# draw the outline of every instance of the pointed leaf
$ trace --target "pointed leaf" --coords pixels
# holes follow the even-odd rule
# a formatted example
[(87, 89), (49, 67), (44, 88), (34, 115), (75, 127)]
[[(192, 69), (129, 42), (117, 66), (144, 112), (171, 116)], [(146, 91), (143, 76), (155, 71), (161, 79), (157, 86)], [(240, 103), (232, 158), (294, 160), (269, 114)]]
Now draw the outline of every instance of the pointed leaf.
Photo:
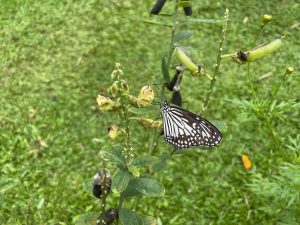
[(172, 28), (172, 25), (159, 22), (148, 20), (142, 20), (143, 22), (154, 25), (158, 25)]
[(154, 197), (159, 197), (163, 195), (165, 191), (165, 190), (162, 184), (160, 184), (157, 180), (153, 179), (145, 178), (135, 178), (137, 179), (132, 179), (131, 182), (137, 191), (147, 196)]
[(99, 213), (95, 212), (90, 212), (83, 214), (78, 217), (75, 223), (77, 225), (95, 225), (97, 220), (99, 216)]
[(187, 30), (186, 31), (182, 31), (176, 34), (175, 33), (174, 40), (176, 42), (177, 42), (184, 39), (188, 38), (192, 36), (192, 32)]
[(128, 209), (122, 208), (119, 212), (119, 217), (121, 224), (126, 225), (144, 225), (142, 218), (136, 213), (133, 211)]
[(155, 218), (150, 216), (142, 216), (142, 218), (144, 225), (157, 225), (157, 222)]
[(161, 67), (164, 80), (167, 84), (170, 82), (170, 77), (168, 68), (167, 64), (167, 60), (166, 57), (162, 57)]
[(181, 1), (177, 3), (177, 6), (180, 7), (191, 7), (192, 5), (191, 1)]
[(113, 176), (112, 185), (112, 189), (117, 191), (120, 192), (124, 191), (128, 185), (129, 181), (131, 177), (131, 175), (128, 171), (122, 170), (118, 170), (114, 177)]

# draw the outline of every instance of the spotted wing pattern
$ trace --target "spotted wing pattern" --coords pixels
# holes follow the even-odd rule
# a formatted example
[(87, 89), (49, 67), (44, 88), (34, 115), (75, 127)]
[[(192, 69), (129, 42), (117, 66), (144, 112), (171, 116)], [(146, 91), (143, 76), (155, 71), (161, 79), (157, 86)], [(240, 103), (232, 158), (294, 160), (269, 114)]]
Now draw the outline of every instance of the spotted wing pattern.
[(168, 102), (164, 101), (161, 109), (163, 118), (164, 134), (165, 140), (176, 148), (187, 148), (199, 146), (208, 147), (215, 147), (220, 143), (222, 139), (222, 135), (220, 131), (212, 124), (206, 120), (199, 116), (195, 114), (181, 108), (175, 106), (171, 106)]

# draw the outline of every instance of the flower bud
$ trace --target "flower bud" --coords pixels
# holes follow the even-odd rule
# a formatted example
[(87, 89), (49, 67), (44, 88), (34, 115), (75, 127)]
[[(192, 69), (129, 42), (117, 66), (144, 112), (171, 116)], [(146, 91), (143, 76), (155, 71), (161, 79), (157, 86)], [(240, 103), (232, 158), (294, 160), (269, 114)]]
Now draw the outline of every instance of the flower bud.
[(150, 14), (154, 14), (155, 15), (159, 14), (159, 13), (164, 5), (166, 1), (167, 0), (157, 0), (155, 4), (151, 10)]
[(273, 16), (269, 15), (266, 14), (262, 16), (261, 19), (261, 25), (263, 26), (271, 22), (272, 21), (272, 17)]
[(288, 67), (285, 72), (285, 75), (289, 75), (293, 73), (294, 71), (295, 70), (291, 67)]
[(244, 168), (246, 169), (250, 169), (252, 165), (252, 164), (248, 156), (244, 154), (242, 156), (242, 160)]
[(116, 81), (107, 89), (108, 94), (109, 92), (113, 97), (117, 97), (116, 96), (118, 92), (119, 85), (117, 84), (120, 82)]
[(114, 208), (110, 208), (112, 209), (109, 209), (105, 212), (104, 219), (106, 225), (110, 225), (115, 221), (117, 220), (119, 215), (118, 214), (118, 209)]
[(124, 129), (121, 128), (116, 125), (113, 125), (109, 127), (108, 130), (108, 135), (111, 140), (122, 140), (124, 137), (125, 133)]
[(116, 103), (110, 99), (110, 98), (99, 94), (97, 98), (97, 102), (99, 106), (99, 110), (104, 111), (113, 111), (117, 110), (121, 107), (120, 104)]
[[(97, 198), (101, 198), (103, 190), (104, 190), (103, 185), (102, 186), (104, 179), (104, 175), (103, 171), (99, 171), (93, 178), (93, 195)], [(109, 172), (106, 172), (106, 186), (105, 190), (109, 193), (111, 189), (111, 176)]]
[(138, 103), (138, 105), (143, 107), (147, 106), (151, 104), (154, 98), (154, 92), (150, 86), (144, 86), (140, 91), (140, 92), (137, 99)]
[(162, 121), (160, 120), (156, 120), (150, 119), (139, 117), (134, 117), (132, 118), (137, 120), (137, 122), (138, 122), (143, 126), (146, 128), (157, 128), (161, 126), (162, 125)]
[(123, 91), (123, 92), (128, 93), (129, 91), (129, 87), (126, 81), (125, 80), (121, 80), (121, 87)]
[(180, 91), (174, 91), (172, 95), (171, 102), (172, 103), (176, 105), (181, 107), (182, 105), (182, 97), (180, 93)]

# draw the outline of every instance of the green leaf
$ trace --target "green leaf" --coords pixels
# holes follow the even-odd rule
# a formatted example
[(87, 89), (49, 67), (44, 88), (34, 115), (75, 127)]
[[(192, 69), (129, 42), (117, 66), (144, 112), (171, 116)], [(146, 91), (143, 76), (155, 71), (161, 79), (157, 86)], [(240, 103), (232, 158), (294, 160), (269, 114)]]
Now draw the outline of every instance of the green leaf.
[(79, 216), (78, 217), (76, 220), (75, 224), (78, 225), (95, 225), (97, 220), (99, 216), (99, 213), (95, 212), (90, 212), (83, 214)]
[(126, 225), (144, 225), (142, 218), (136, 213), (134, 211), (124, 208), (122, 208), (119, 212), (119, 217), (121, 224)]
[(191, 1), (181, 1), (177, 3), (177, 6), (180, 7), (191, 7), (192, 5)]
[(128, 169), (131, 173), (132, 174), (136, 177), (139, 177), (140, 175), (140, 168), (139, 168), (134, 165), (130, 165), (128, 168)]
[(122, 170), (118, 170), (114, 177), (113, 176), (112, 185), (112, 189), (117, 191), (120, 192), (124, 191), (128, 185), (129, 181), (131, 177), (131, 175), (128, 171)]
[(143, 156), (139, 156), (133, 161), (135, 162), (131, 163), (137, 167), (143, 167), (150, 166), (159, 161), (159, 159), (157, 157), (153, 156), (145, 155), (141, 155)]
[(166, 57), (162, 57), (161, 66), (163, 76), (164, 80), (167, 84), (170, 82), (170, 77), (168, 68), (167, 64), (167, 60)]
[(102, 151), (104, 155), (105, 158), (111, 163), (113, 163), (123, 168), (126, 167), (126, 160), (124, 156), (122, 154), (122, 147), (118, 145), (116, 146), (115, 146), (111, 152), (106, 151)]
[(221, 23), (224, 21), (220, 19), (208, 19), (192, 18), (190, 19), (181, 20), (178, 22), (183, 23)]
[(192, 32), (187, 30), (183, 31), (182, 31), (176, 34), (175, 33), (174, 40), (176, 42), (177, 42), (181, 40), (186, 39), (192, 36)]
[(137, 191), (144, 195), (152, 197), (159, 197), (163, 195), (165, 191), (165, 190), (162, 184), (160, 184), (157, 180), (153, 179), (145, 178), (135, 178), (137, 179), (132, 179), (131, 182), (134, 186)]
[(151, 216), (142, 216), (143, 224), (146, 225), (157, 225), (157, 222), (155, 218)]
[(142, 194), (135, 188), (135, 183), (130, 180), (126, 188), (122, 193), (125, 198), (133, 197), (134, 196), (138, 196)]
[(152, 25), (156, 25), (168, 27), (172, 28), (172, 25), (159, 22), (148, 20), (141, 20), (144, 22)]

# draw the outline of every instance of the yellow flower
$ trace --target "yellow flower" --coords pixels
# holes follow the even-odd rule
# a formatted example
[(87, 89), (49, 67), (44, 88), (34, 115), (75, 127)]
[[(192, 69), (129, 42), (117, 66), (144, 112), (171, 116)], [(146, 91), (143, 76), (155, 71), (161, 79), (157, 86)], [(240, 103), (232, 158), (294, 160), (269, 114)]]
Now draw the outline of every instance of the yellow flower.
[(110, 98), (99, 94), (97, 98), (97, 102), (99, 106), (99, 109), (102, 111), (114, 111), (119, 109), (120, 108), (120, 104), (116, 103), (110, 99)]
[(272, 20), (272, 16), (270, 15), (265, 14), (265, 16), (264, 14), (261, 18), (262, 24), (262, 26), (266, 25), (266, 24), (271, 22)]
[(162, 125), (162, 121), (160, 120), (156, 120), (150, 119), (139, 117), (134, 117), (134, 119), (136, 119), (140, 124), (146, 128), (157, 128), (161, 126)]
[(144, 86), (140, 91), (140, 92), (137, 98), (137, 103), (138, 105), (143, 107), (147, 106), (151, 104), (154, 98), (154, 92), (150, 86)]
[(252, 166), (252, 164), (248, 156), (244, 154), (242, 156), (242, 160), (244, 168), (246, 169), (250, 169)]
[(113, 125), (109, 127), (108, 130), (108, 137), (112, 140), (114, 140), (118, 138), (118, 140), (122, 140), (124, 137), (125, 133), (124, 129), (121, 128), (116, 125)]
[(291, 67), (288, 67), (285, 72), (286, 75), (289, 75), (293, 73), (294, 71), (295, 70)]

